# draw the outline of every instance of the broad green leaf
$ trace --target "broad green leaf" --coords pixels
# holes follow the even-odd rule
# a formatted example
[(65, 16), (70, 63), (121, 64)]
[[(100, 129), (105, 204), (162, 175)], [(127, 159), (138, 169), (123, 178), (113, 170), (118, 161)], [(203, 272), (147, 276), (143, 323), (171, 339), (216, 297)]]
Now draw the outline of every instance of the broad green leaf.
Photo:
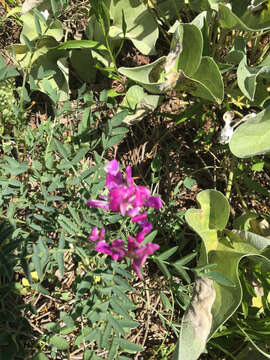
[(126, 76), (130, 79), (141, 84), (145, 89), (152, 93), (157, 93), (157, 94), (161, 93), (164, 86), (161, 79), (161, 75), (164, 70), (163, 66), (165, 63), (166, 59), (165, 55), (153, 62), (153, 63), (137, 67), (131, 68), (122, 67), (117, 70), (122, 74)]
[(180, 70), (176, 72), (168, 74), (169, 75), (175, 76), (175, 78), (166, 80), (162, 80), (165, 76), (164, 69), (164, 65), (166, 62), (166, 57), (162, 57), (150, 64), (133, 68), (119, 68), (120, 73), (141, 84), (148, 91), (156, 94), (163, 93), (172, 88), (188, 92), (195, 96), (201, 97), (207, 100), (221, 103), (224, 96), (224, 87), (221, 75), (217, 65), (211, 57), (202, 57), (200, 65), (195, 74), (193, 74), (192, 78), (188, 77)]
[[(25, 14), (24, 13), (21, 17), (22, 22), (23, 20), (23, 28), (21, 33), (20, 38), (21, 43), (24, 43), (24, 40), (23, 35), (24, 35), (31, 41), (32, 41), (39, 37), (39, 36), (36, 30), (35, 21), (35, 17), (33, 12), (29, 12)], [(62, 39), (63, 35), (63, 27), (62, 23), (58, 20), (54, 20), (50, 26), (50, 27), (45, 33), (46, 27), (43, 23), (40, 24), (43, 35), (50, 36), (54, 38), (58, 42)]]
[[(200, 192), (197, 196), (197, 201), (200, 205), (202, 209), (190, 209), (186, 212), (185, 217), (187, 222), (191, 228), (201, 236), (204, 241), (205, 248), (206, 252), (206, 256), (212, 250), (216, 248), (218, 241), (217, 230), (223, 230), (227, 223), (229, 217), (230, 209), (229, 204), (227, 200), (222, 193), (211, 189)], [(205, 259), (202, 260), (204, 265), (209, 262)]]
[(72, 66), (81, 80), (85, 81), (88, 83), (93, 84), (95, 80), (96, 76), (96, 68), (94, 67), (94, 63), (91, 51), (89, 49), (85, 48), (81, 48), (77, 49), (72, 49), (70, 59)]
[(182, 78), (180, 77), (174, 89), (184, 90), (192, 94), (192, 95), (200, 97), (207, 100), (212, 101), (219, 103), (223, 102), (224, 92), (224, 87), (223, 80), (217, 65), (213, 59), (205, 56), (202, 59), (199, 67), (195, 74), (193, 74), (192, 78)]
[(219, 3), (223, 0), (189, 0), (190, 7), (194, 10), (194, 11), (199, 12), (206, 10), (208, 11), (212, 9), (215, 10), (219, 9), (218, 8), (218, 3)]
[(267, 10), (256, 12), (257, 11), (252, 12), (247, 6), (239, 6), (240, 1), (236, 0), (232, 0), (232, 10), (224, 4), (219, 4), (218, 12), (220, 25), (224, 28), (231, 29), (236, 29), (253, 32), (260, 30), (268, 30), (270, 27), (270, 17), (269, 10)]
[(232, 153), (236, 156), (240, 158), (250, 157), (255, 155), (264, 154), (270, 151), (270, 144), (269, 140), (270, 132), (270, 107), (268, 107), (259, 113), (254, 117), (249, 119), (239, 126), (235, 131), (229, 144), (230, 149)]
[(226, 61), (232, 64), (238, 65), (245, 55), (246, 53), (246, 44), (244, 39), (242, 36), (238, 36), (235, 40), (233, 45), (231, 49), (228, 53), (225, 58)]
[[(245, 55), (240, 62), (238, 67), (237, 70), (237, 79), (238, 85), (240, 89), (248, 99), (252, 101), (255, 100), (255, 95), (258, 79), (259, 81), (258, 77), (269, 79), (270, 77), (270, 66), (264, 66), (260, 67), (252, 68), (247, 65), (247, 58)], [(269, 95), (266, 89), (264, 96), (260, 101), (260, 102), (266, 99)]]
[[(231, 317), (242, 301), (242, 290), (238, 274), (238, 269), (240, 261), (247, 256), (251, 258), (254, 262), (262, 263), (265, 270), (270, 271), (270, 262), (263, 252), (270, 243), (269, 239), (244, 231), (234, 231), (224, 230), (229, 216), (229, 205), (227, 199), (219, 192), (215, 190), (206, 190), (199, 193), (197, 200), (202, 208), (197, 210), (193, 209), (189, 209), (186, 213), (186, 221), (200, 236), (203, 242), (202, 244), (201, 265), (212, 264), (216, 264), (215, 271), (228, 280), (228, 285), (225, 281), (218, 282), (214, 282), (214, 288), (210, 279), (200, 279), (196, 280), (194, 292), (190, 307), (185, 314), (183, 318), (181, 332), (177, 349), (174, 358), (178, 360), (183, 359), (196, 360), (205, 347), (207, 341), (227, 319)], [(191, 347), (193, 351), (190, 352)]]
[(125, 118), (123, 122), (128, 125), (131, 125), (140, 121), (150, 113), (158, 106), (161, 101), (162, 97), (157, 95), (151, 95), (147, 94), (141, 86), (137, 85), (132, 85), (128, 90), (121, 104), (120, 103), (119, 111), (122, 109), (128, 109), (128, 114)]
[[(54, 48), (57, 44), (56, 40), (52, 38), (44, 38), (39, 41), (35, 51), (31, 59), (31, 54), (27, 50), (26, 45), (19, 44), (15, 46), (11, 46), (7, 48), (9, 52), (13, 53), (15, 52), (16, 59), (26, 67), (28, 67), (31, 60), (31, 63), (31, 69), (30, 74), (35, 81), (35, 84), (41, 91), (46, 92), (44, 86), (44, 80), (49, 81), (51, 88), (55, 90), (59, 96), (59, 100), (63, 101), (67, 100), (69, 96), (68, 77), (68, 68), (66, 58), (68, 53), (64, 50), (55, 50)], [(39, 77), (41, 67), (44, 75), (42, 78)]]
[[(200, 30), (196, 25), (189, 23), (182, 23), (184, 24), (179, 24), (174, 33), (173, 38), (171, 44), (171, 49), (166, 61), (165, 68), (172, 66), (175, 71), (182, 70), (186, 76), (191, 77), (198, 69), (201, 62), (203, 46), (203, 39), (202, 34)], [(168, 61), (172, 61), (175, 56), (175, 65), (172, 64), (168, 64)], [(174, 54), (178, 45), (180, 48), (179, 53)]]
[(132, 41), (135, 47), (142, 53), (146, 55), (155, 54), (155, 44), (159, 34), (158, 26), (157, 23), (144, 3), (138, 0), (120, 0), (116, 2), (114, 1), (111, 2), (110, 13), (113, 22), (110, 28), (109, 34), (111, 38), (116, 39), (123, 38), (123, 13), (126, 25), (126, 30), (125, 37)]

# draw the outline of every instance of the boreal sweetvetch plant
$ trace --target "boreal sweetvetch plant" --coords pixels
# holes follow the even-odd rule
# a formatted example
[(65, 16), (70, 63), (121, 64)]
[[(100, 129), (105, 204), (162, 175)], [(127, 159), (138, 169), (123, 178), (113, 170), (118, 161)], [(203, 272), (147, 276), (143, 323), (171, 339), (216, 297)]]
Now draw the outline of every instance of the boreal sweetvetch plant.
[[(108, 359), (127, 358), (120, 354), (141, 352), (144, 348), (125, 339), (126, 334), (139, 325), (133, 313), (136, 306), (126, 294), (134, 292), (128, 281), (133, 277), (130, 271), (130, 266), (141, 279), (141, 269), (146, 261), (148, 255), (152, 255), (160, 246), (151, 242), (155, 234), (149, 234), (153, 227), (147, 219), (147, 207), (161, 209), (161, 199), (157, 196), (151, 196), (150, 190), (143, 186), (136, 186), (131, 176), (131, 167), (127, 168), (126, 182), (124, 182), (116, 159), (109, 162), (105, 169), (104, 151), (119, 140), (119, 135), (114, 135), (127, 112), (118, 113), (110, 122), (110, 126), (105, 133), (93, 126), (98, 121), (99, 112), (91, 113), (89, 107), (79, 107), (81, 99), (89, 106), (94, 103), (91, 94), (82, 92), (78, 99), (78, 109), (82, 112), (77, 119), (68, 102), (60, 110), (57, 106), (60, 94), (51, 89), (51, 99), (54, 105), (54, 118), (49, 118), (33, 129), (25, 122), (13, 123), (13, 127), (7, 127), (1, 137), (3, 155), (1, 159), (1, 219), (12, 224), (9, 230), (8, 247), (5, 242), (6, 237), (2, 231), (3, 242), (1, 246), (1, 255), (6, 260), (2, 264), (4, 276), (9, 275), (8, 290), (23, 294), (30, 293), (53, 297), (57, 303), (71, 301), (74, 305), (67, 311), (61, 310), (58, 316), (45, 322), (41, 337), (36, 341), (35, 348), (41, 350), (33, 356), (37, 359), (47, 358), (48, 353), (53, 358), (83, 351), (85, 357), (96, 359), (102, 351)], [(72, 292), (65, 290), (61, 284), (68, 262), (74, 270)], [(107, 203), (104, 199), (102, 205), (107, 211), (103, 212), (88, 206), (101, 206), (101, 200), (90, 200), (98, 197), (105, 185), (109, 191)], [(10, 266), (18, 273), (24, 274), (22, 279), (10, 278)], [(74, 120), (64, 123), (61, 119), (72, 112)], [(16, 246), (15, 256), (10, 264), (8, 255)], [(10, 328), (10, 338), (13, 339), (17, 329)], [(6, 339), (7, 350), (15, 344)], [(66, 336), (76, 334), (72, 341), (67, 341)], [(30, 309), (34, 314), (37, 310), (34, 304)], [(102, 156), (95, 150), (103, 149)], [(75, 127), (72, 121), (77, 121), (79, 126)], [(110, 256), (99, 256), (99, 252)], [(105, 236), (104, 227), (108, 228)], [(27, 356), (26, 348), (23, 356)]]

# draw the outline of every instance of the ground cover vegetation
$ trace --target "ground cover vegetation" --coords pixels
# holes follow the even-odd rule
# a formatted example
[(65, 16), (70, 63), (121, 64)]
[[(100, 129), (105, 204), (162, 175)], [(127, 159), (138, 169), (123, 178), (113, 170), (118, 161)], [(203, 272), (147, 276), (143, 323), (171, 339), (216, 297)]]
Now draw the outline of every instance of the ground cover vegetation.
[(0, 271), (0, 359), (22, 359), (93, 359), (171, 359), (176, 360), (217, 359), (270, 359), (270, 204), (269, 198), (270, 160), (270, 56), (269, 52), (270, 2), (258, 0), (147, 0), (34, 0), (0, 0)]

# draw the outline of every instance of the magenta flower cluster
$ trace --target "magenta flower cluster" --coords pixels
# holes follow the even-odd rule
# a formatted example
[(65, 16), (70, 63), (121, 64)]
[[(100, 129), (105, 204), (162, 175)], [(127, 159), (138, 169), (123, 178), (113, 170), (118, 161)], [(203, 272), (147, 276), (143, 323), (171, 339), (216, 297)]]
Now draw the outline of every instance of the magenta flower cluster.
[(151, 191), (147, 188), (143, 186), (139, 186), (135, 185), (132, 175), (131, 167), (127, 166), (125, 182), (119, 168), (118, 162), (114, 159), (107, 164), (105, 168), (106, 172), (106, 186), (109, 192), (107, 197), (101, 196), (102, 200), (90, 200), (86, 203), (92, 207), (99, 207), (119, 213), (123, 216), (128, 215), (134, 223), (138, 224), (141, 228), (135, 238), (129, 236), (127, 248), (122, 239), (116, 239), (109, 244), (105, 240), (105, 228), (99, 229), (95, 226), (90, 235), (89, 240), (96, 242), (95, 251), (110, 255), (114, 261), (122, 260), (125, 256), (131, 258), (131, 267), (137, 274), (139, 278), (143, 278), (139, 269), (144, 265), (148, 256), (153, 254), (160, 246), (152, 243), (141, 244), (144, 240), (146, 235), (152, 230), (152, 225), (147, 219), (147, 208), (161, 209), (162, 205), (160, 196), (151, 196)]

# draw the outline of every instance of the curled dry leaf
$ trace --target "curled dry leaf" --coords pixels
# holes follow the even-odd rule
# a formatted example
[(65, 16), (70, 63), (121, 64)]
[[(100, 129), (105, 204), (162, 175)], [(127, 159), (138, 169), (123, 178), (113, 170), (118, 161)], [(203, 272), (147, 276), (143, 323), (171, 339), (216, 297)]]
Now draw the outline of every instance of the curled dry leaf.
[(211, 329), (212, 323), (212, 316), (211, 309), (213, 304), (215, 300), (216, 294), (215, 290), (213, 286), (213, 280), (206, 278), (198, 278), (195, 282), (194, 292), (187, 312), (185, 316), (184, 322), (188, 322), (190, 326), (192, 326), (196, 333), (196, 334), (201, 340), (203, 344), (206, 344), (207, 339)]

